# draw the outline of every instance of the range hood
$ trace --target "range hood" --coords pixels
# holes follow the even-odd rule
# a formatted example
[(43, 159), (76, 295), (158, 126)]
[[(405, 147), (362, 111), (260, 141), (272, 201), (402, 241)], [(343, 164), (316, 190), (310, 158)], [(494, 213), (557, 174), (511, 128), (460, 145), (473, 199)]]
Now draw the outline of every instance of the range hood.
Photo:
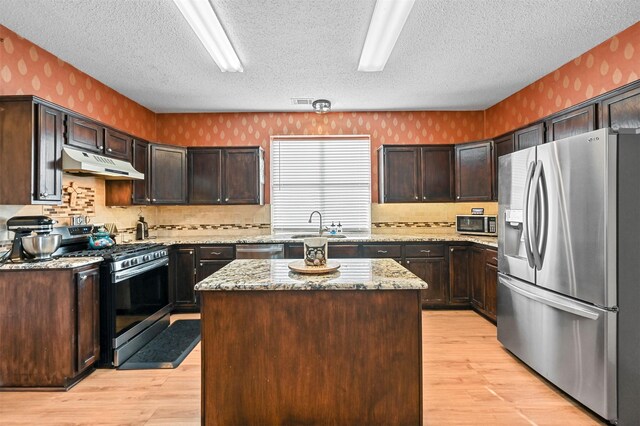
[(133, 168), (131, 164), (121, 160), (115, 159), (92, 153), (88, 153), (80, 150), (68, 147), (63, 147), (63, 160), (62, 158), (63, 171), (68, 173), (96, 175), (111, 180), (144, 180), (144, 175)]

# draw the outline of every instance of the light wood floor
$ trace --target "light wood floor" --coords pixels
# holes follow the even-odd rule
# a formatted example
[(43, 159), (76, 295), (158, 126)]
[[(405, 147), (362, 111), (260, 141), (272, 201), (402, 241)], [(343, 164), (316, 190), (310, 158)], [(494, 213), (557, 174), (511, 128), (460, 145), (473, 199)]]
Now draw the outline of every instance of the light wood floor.
[[(600, 424), (597, 420), (533, 373), (504, 350), (496, 340), (496, 327), (471, 311), (423, 311), (424, 413), (425, 425), (583, 425)], [(176, 370), (145, 370), (131, 371), (97, 370), (68, 392), (0, 392), (0, 425), (43, 425), (82, 424), (179, 425), (200, 424), (200, 344)], [(173, 319), (193, 317), (189, 315), (175, 315)]]

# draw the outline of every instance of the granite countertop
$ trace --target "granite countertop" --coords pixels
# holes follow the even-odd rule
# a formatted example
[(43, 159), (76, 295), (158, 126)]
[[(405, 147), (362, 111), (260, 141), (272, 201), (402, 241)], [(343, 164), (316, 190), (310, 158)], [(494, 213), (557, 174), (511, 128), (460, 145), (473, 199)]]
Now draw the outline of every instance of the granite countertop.
[[(496, 248), (498, 247), (497, 237), (490, 237), (470, 235), (463, 235), (455, 233), (421, 233), (417, 234), (368, 234), (364, 235), (350, 234), (346, 234), (346, 238), (328, 238), (329, 243), (372, 243), (376, 242), (383, 243), (406, 242), (445, 242), (449, 241), (458, 242), (469, 242), (482, 244)], [(166, 245), (181, 244), (248, 244), (271, 243), (303, 243), (303, 238), (292, 239), (290, 235), (268, 235), (246, 236), (222, 235), (212, 235), (208, 236), (179, 237), (165, 237), (149, 239), (137, 242), (155, 242), (162, 243)]]
[(396, 290), (427, 289), (429, 285), (392, 259), (340, 259), (341, 268), (333, 273), (313, 275), (296, 273), (287, 268), (292, 259), (262, 260), (249, 259), (251, 260), (235, 260), (210, 276), (196, 284), (195, 289), (199, 291), (235, 291), (258, 290)]
[(103, 261), (103, 257), (80, 257), (76, 258), (59, 258), (48, 261), (15, 263), (8, 261), (0, 266), (0, 271), (9, 270), (21, 270), (44, 269), (69, 269), (82, 267), (93, 264), (99, 263)]

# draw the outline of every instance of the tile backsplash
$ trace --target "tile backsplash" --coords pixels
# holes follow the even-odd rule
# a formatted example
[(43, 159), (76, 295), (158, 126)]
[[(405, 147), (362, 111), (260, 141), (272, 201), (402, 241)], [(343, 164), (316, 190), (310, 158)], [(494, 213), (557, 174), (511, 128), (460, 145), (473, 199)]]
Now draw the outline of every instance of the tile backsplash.
[[(59, 206), (16, 206), (0, 205), (0, 229), (4, 227), (8, 218), (18, 215), (47, 215), (55, 217), (60, 224), (70, 224), (70, 216), (78, 214), (88, 216), (92, 223), (115, 223), (122, 240), (133, 239), (135, 235), (135, 224), (141, 214), (149, 224), (150, 235), (159, 237), (192, 236), (212, 234), (257, 235), (270, 233), (270, 205), (259, 206), (253, 205), (227, 206), (151, 206), (105, 207), (105, 181), (100, 179), (65, 174), (63, 183), (64, 189), (64, 203)], [(455, 228), (455, 215), (460, 214), (469, 214), (472, 207), (483, 207), (486, 214), (497, 214), (497, 202), (474, 202), (470, 203), (380, 204), (375, 203), (371, 205), (372, 232), (387, 233), (453, 232)], [(77, 193), (72, 206), (71, 199), (72, 192)]]

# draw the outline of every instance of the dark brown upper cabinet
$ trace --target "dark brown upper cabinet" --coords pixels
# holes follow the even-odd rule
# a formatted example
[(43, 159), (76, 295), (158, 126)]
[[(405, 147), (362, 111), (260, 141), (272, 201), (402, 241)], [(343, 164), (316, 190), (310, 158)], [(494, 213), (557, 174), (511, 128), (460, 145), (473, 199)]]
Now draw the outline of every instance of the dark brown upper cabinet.
[(222, 204), (264, 204), (264, 151), (258, 147), (247, 147), (245, 148), (226, 148), (222, 150), (222, 168), (223, 172), (222, 187)]
[(499, 162), (499, 158), (504, 155), (514, 152), (514, 140), (513, 135), (511, 132), (510, 134), (504, 135), (498, 138), (494, 139), (494, 163), (493, 196), (494, 200), (498, 200), (498, 186)]
[(222, 174), (222, 153), (221, 149), (213, 148), (188, 148), (188, 196), (189, 204), (220, 204), (222, 200), (221, 176)]
[(401, 202), (406, 203), (413, 202), (452, 201), (454, 192), (454, 173), (453, 146), (449, 145), (419, 146), (398, 146), (390, 145), (381, 147), (379, 151), (379, 199), (381, 203), (390, 202)]
[(127, 161), (131, 161), (131, 147), (133, 138), (126, 134), (109, 128), (98, 122), (70, 114), (66, 115), (66, 144), (81, 150)]
[(455, 145), (455, 154), (456, 158), (455, 169), (456, 195), (456, 201), (488, 201), (492, 200), (493, 175), (493, 141), (489, 140)]
[(544, 141), (544, 123), (539, 123), (516, 131), (513, 136), (514, 138), (514, 146), (516, 151), (528, 148), (542, 144)]
[(3, 173), (0, 183), (0, 205), (58, 204), (62, 199), (62, 163), (63, 125), (63, 112), (49, 104), (31, 96), (0, 97), (0, 169)]
[(106, 155), (126, 161), (131, 161), (131, 150), (133, 138), (123, 133), (107, 128), (105, 131), (105, 143), (104, 152)]
[(623, 128), (640, 128), (640, 86), (629, 90), (625, 90), (621, 93), (617, 90), (609, 96), (604, 98), (599, 104), (600, 118), (599, 128), (610, 127), (616, 130)]
[(73, 147), (83, 150), (102, 154), (104, 150), (104, 127), (100, 124), (96, 122), (71, 115), (67, 115), (66, 119), (67, 137), (66, 144)]
[(149, 143), (141, 140), (134, 140), (131, 145), (132, 157), (131, 163), (136, 170), (145, 175), (145, 180), (136, 180), (132, 182), (132, 200), (133, 204), (140, 205), (150, 204), (151, 200), (150, 193), (149, 162)]
[(565, 138), (594, 130), (596, 125), (595, 108), (595, 103), (572, 111), (553, 116), (546, 121), (546, 128), (547, 142)]
[(150, 160), (150, 192), (152, 204), (185, 204), (187, 200), (187, 148), (158, 144), (150, 144), (150, 152), (149, 156)]

